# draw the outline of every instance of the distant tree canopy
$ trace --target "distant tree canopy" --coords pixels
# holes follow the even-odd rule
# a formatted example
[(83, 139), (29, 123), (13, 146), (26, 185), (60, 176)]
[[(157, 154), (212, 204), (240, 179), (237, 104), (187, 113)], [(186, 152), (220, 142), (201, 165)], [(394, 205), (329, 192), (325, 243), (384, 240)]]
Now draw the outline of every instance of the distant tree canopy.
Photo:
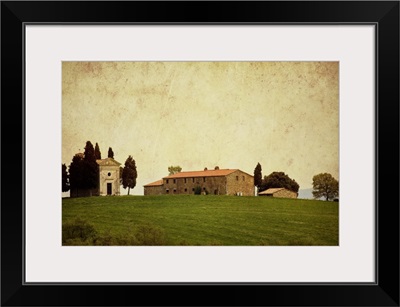
[(108, 152), (108, 158), (114, 158), (114, 153), (111, 147), (109, 147)]
[(69, 170), (70, 188), (72, 190), (78, 189), (83, 187), (84, 169), (83, 154), (77, 154), (72, 158), (72, 162), (69, 166)]
[(313, 194), (314, 198), (319, 198), (324, 197), (326, 201), (336, 198), (339, 194), (339, 183), (331, 174), (327, 173), (320, 173), (320, 174), (313, 176)]
[(298, 183), (283, 172), (273, 172), (269, 175), (264, 177), (261, 184), (260, 185), (259, 192), (261, 192), (270, 188), (285, 188), (289, 190), (297, 193), (299, 189), (299, 187)]
[(101, 159), (101, 154), (98, 143), (96, 141), (95, 150), (95, 158), (97, 159)]
[(69, 177), (70, 189), (89, 189), (96, 188), (98, 185), (99, 176), (98, 169), (98, 165), (96, 162), (95, 151), (93, 146), (91, 142), (87, 140), (86, 144), (84, 154), (80, 153), (76, 154), (73, 158), (71, 163), (69, 167)]
[(67, 172), (67, 166), (64, 164), (62, 164), (62, 192), (66, 192), (69, 191), (70, 187), (69, 182), (69, 176)]
[(182, 171), (182, 168), (179, 166), (169, 166), (168, 169), (169, 175), (172, 175), (178, 173)]
[(129, 155), (125, 162), (125, 164), (122, 173), (122, 184), (124, 189), (128, 188), (128, 196), (130, 192), (130, 189), (133, 189), (136, 185), (137, 172), (135, 160)]
[(94, 148), (91, 142), (87, 140), (84, 153), (84, 188), (95, 188), (98, 186), (99, 178), (99, 169), (98, 165), (96, 161), (95, 152)]
[(259, 189), (262, 183), (262, 168), (260, 164), (261, 163), (257, 163), (257, 164), (254, 170), (254, 186), (255, 186)]

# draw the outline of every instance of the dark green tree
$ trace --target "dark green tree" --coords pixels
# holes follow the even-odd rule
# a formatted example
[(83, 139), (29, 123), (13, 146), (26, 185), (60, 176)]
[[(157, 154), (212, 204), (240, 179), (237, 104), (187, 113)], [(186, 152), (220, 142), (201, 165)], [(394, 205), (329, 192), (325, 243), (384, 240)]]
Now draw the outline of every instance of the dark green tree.
[(98, 143), (96, 141), (95, 150), (95, 158), (97, 159), (101, 159), (101, 154)]
[(257, 163), (257, 164), (254, 170), (254, 186), (258, 187), (257, 188), (257, 191), (259, 191), (259, 189), (262, 183), (262, 168), (260, 164), (261, 163)]
[(66, 192), (69, 191), (70, 187), (69, 180), (69, 176), (67, 170), (67, 166), (64, 164), (62, 164), (62, 192)]
[(81, 153), (74, 155), (74, 156), (70, 165), (69, 166), (69, 176), (70, 190), (73, 191), (77, 191), (75, 190), (80, 189), (83, 187), (84, 169), (84, 165), (83, 154)]
[(99, 170), (98, 165), (96, 161), (95, 152), (94, 148), (91, 142), (87, 140), (84, 153), (83, 163), (84, 161), (84, 166), (83, 183), (82, 188), (90, 189), (95, 188), (98, 186), (99, 178)]
[(125, 162), (124, 167), (122, 173), (122, 184), (124, 189), (128, 188), (128, 196), (130, 192), (130, 189), (132, 189), (136, 186), (137, 172), (135, 160), (129, 155)]
[(320, 174), (313, 176), (313, 194), (314, 198), (319, 198), (324, 197), (326, 201), (336, 198), (339, 194), (339, 183), (331, 174), (327, 173), (320, 173)]
[(200, 195), (202, 191), (202, 190), (200, 186), (196, 186), (194, 189), (194, 194), (196, 195)]
[(260, 192), (261, 192), (270, 188), (285, 188), (289, 190), (297, 193), (299, 189), (299, 187), (298, 183), (283, 172), (273, 172), (269, 175), (264, 177), (260, 186), (259, 191)]
[(108, 152), (108, 158), (114, 158), (114, 153), (111, 147), (109, 147)]
[(178, 173), (182, 171), (182, 168), (179, 166), (169, 166), (168, 169), (169, 175), (172, 175)]

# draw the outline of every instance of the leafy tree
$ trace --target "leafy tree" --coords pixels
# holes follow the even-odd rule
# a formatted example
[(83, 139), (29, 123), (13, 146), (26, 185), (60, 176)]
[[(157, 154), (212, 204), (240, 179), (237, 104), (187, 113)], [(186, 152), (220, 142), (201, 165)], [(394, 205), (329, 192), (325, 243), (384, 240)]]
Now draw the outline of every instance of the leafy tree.
[(194, 189), (194, 194), (196, 195), (200, 195), (202, 191), (202, 190), (200, 186), (196, 186)]
[(69, 176), (70, 190), (73, 191), (77, 189), (82, 188), (83, 184), (84, 172), (84, 165), (83, 154), (75, 154), (73, 158), (71, 163), (69, 166)]
[(99, 178), (99, 170), (95, 155), (95, 150), (91, 142), (87, 140), (85, 148), (83, 161), (84, 163), (84, 172), (82, 181), (82, 188), (86, 188), (88, 189), (95, 188), (98, 186)]
[(122, 172), (122, 184), (124, 189), (128, 188), (128, 196), (130, 192), (130, 189), (133, 189), (136, 185), (137, 172), (136, 167), (135, 160), (129, 155), (125, 162), (125, 165)]
[(69, 176), (67, 172), (67, 166), (64, 164), (62, 164), (62, 192), (66, 192), (69, 191), (70, 187), (69, 180)]
[(90, 141), (87, 140), (84, 153), (79, 153), (74, 156), (71, 163), (69, 167), (69, 176), (70, 190), (73, 191), (77, 189), (88, 189), (97, 188), (99, 179), (98, 164), (96, 163), (95, 152), (94, 147)]
[(266, 190), (270, 188), (285, 188), (294, 192), (298, 192), (299, 188), (299, 187), (298, 183), (283, 172), (273, 172), (269, 175), (264, 177), (260, 186), (259, 191), (260, 192)]
[(182, 168), (179, 166), (169, 166), (168, 169), (169, 175), (172, 175), (178, 173), (182, 171)]
[(114, 158), (114, 153), (111, 147), (109, 147), (108, 152), (108, 158)]
[(95, 150), (95, 158), (97, 159), (101, 159), (101, 154), (98, 143), (96, 141)]
[(314, 198), (319, 198), (324, 197), (327, 201), (331, 199), (333, 199), (339, 195), (339, 183), (331, 174), (327, 173), (320, 173), (320, 174), (313, 176), (313, 194)]
[(262, 183), (262, 168), (260, 164), (261, 163), (257, 163), (257, 164), (254, 170), (254, 186), (256, 186), (258, 190), (259, 190)]

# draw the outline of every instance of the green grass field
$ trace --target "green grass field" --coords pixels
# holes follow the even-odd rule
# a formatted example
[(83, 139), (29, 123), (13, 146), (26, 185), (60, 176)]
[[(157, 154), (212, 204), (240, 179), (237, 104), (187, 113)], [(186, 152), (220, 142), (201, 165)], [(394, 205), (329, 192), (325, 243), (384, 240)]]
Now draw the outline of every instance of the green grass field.
[[(73, 198), (63, 198), (62, 203), (63, 245), (202, 245), (258, 246), (262, 245), (281, 246), (314, 245), (337, 246), (339, 241), (339, 223), (338, 219), (339, 203), (312, 200), (284, 199), (261, 197), (216, 196), (206, 195), (164, 195), (162, 196), (133, 196)], [(85, 225), (88, 234), (79, 237), (83, 232), (81, 225)]]

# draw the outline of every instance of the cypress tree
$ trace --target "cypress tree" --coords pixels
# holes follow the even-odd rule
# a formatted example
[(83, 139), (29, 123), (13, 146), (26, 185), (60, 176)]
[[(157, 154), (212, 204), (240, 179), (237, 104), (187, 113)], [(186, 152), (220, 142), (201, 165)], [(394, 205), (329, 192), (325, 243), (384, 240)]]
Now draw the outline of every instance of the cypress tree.
[(97, 159), (101, 159), (101, 154), (98, 143), (96, 141), (95, 150), (95, 158)]
[(111, 147), (109, 147), (108, 154), (108, 158), (114, 158), (114, 153)]
[(129, 155), (125, 162), (125, 165), (122, 172), (122, 184), (124, 189), (128, 188), (128, 196), (130, 192), (130, 189), (133, 189), (136, 185), (136, 183), (137, 173), (135, 160)]

